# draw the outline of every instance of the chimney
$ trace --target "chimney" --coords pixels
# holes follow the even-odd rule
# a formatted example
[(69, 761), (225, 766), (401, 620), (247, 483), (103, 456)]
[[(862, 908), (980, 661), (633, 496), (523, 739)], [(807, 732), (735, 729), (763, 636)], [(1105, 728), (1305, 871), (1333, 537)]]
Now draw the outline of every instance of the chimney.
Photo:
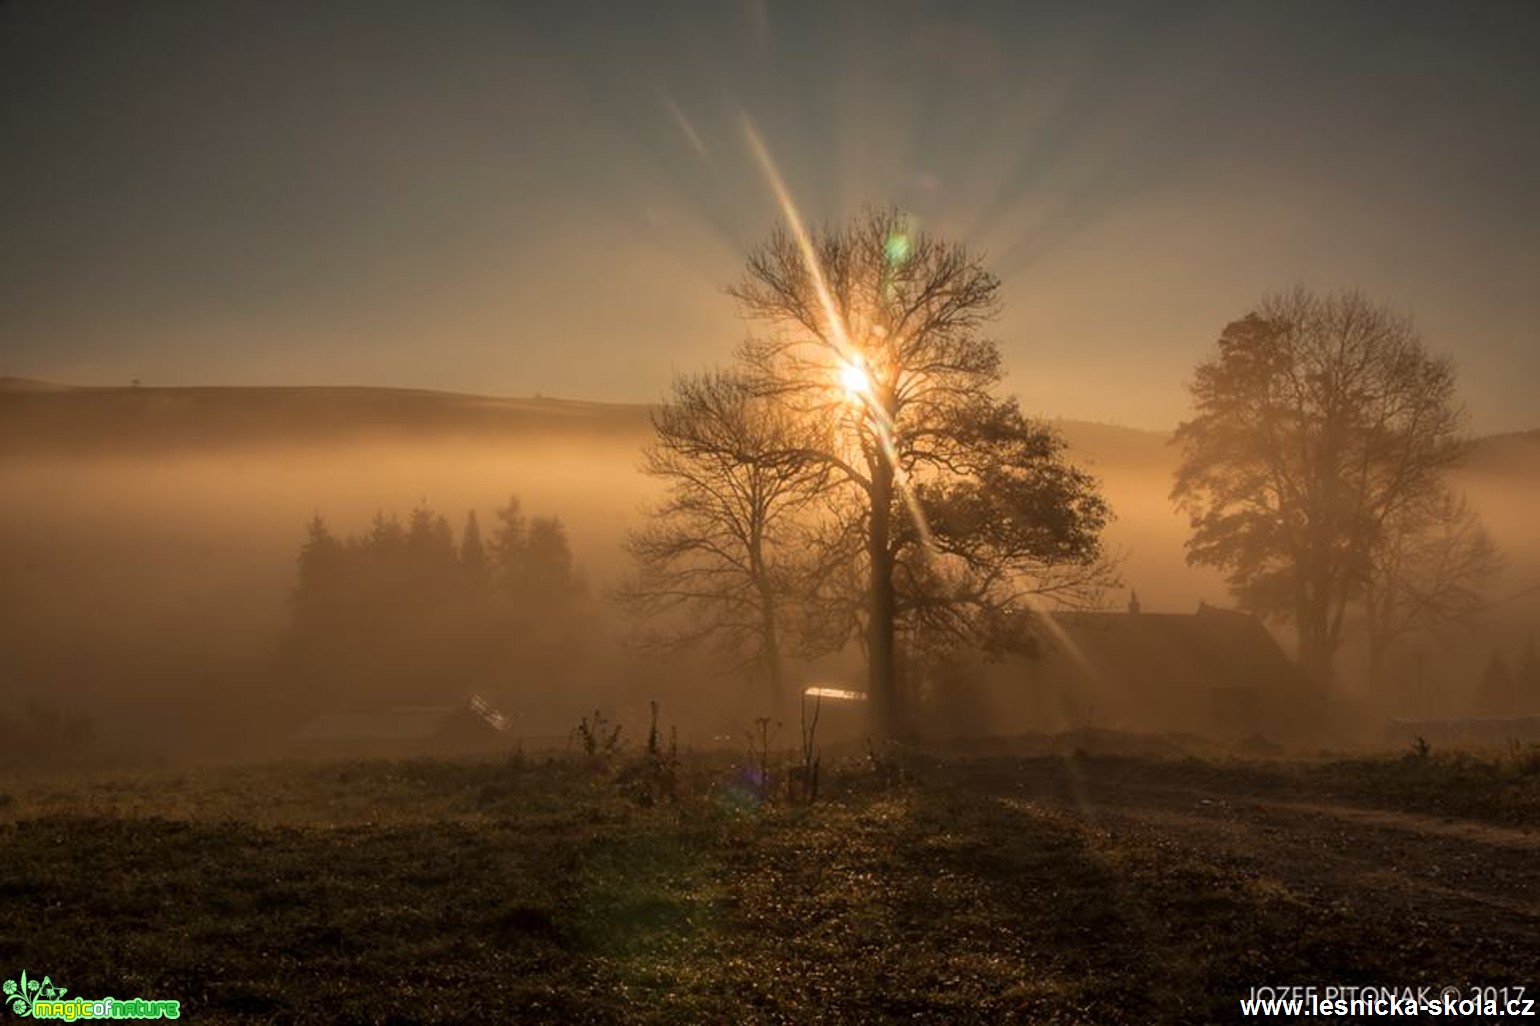
[(1131, 614), (1138, 614), (1141, 608), (1136, 591), (1131, 590), (1130, 595), (1130, 599), (1128, 605), (1128, 612)]

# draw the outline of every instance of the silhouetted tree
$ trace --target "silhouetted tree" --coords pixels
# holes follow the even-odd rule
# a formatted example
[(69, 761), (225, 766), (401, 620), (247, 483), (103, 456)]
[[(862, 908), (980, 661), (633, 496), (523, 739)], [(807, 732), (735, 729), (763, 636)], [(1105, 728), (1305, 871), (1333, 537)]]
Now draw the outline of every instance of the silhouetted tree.
[(583, 590), (576, 576), (564, 525), (556, 518), (543, 517), (525, 518), (518, 498), (513, 496), (505, 506), (496, 511), (497, 525), (491, 544), (491, 570), (494, 589), (515, 608), (526, 614), (539, 615), (543, 612), (559, 610)]
[(297, 582), (290, 594), (292, 637), (300, 661), (313, 668), (325, 667), (333, 661), (342, 635), (349, 633), (346, 621), (351, 613), (349, 587), (350, 555), (345, 544), (331, 533), (324, 519), (317, 513), (306, 524), (306, 538), (297, 556)]
[(373, 520), (368, 534), (359, 544), (367, 551), (375, 555), (379, 561), (383, 563), (392, 561), (404, 548), (406, 540), (406, 533), (401, 524), (398, 516), (393, 513), (388, 516), (379, 510)]
[(525, 603), (532, 608), (561, 608), (577, 594), (581, 587), (575, 575), (572, 557), (564, 525), (557, 518), (535, 516), (529, 523), (523, 560), (520, 587)]
[(451, 529), (446, 519), (424, 505), (418, 505), (410, 515), (406, 531), (404, 556), (410, 578), (408, 586), (417, 597), (420, 605), (447, 608), (452, 602), (459, 583), (458, 556)]
[(453, 564), (456, 556), (451, 529), (446, 519), (424, 504), (420, 504), (412, 510), (407, 526), (405, 543), (417, 561), (441, 567)]
[(494, 590), (511, 600), (522, 594), (524, 565), (528, 544), (528, 525), (518, 497), (510, 497), (508, 503), (495, 511), (496, 522), (490, 545), (492, 582)]
[(649, 629), (644, 638), (649, 645), (667, 650), (709, 641), (731, 670), (751, 670), (767, 684), (772, 709), (784, 712), (783, 656), (791, 608), (807, 575), (808, 527), (800, 522), (829, 477), (821, 462), (808, 458), (816, 428), (797, 424), (782, 406), (757, 391), (741, 372), (676, 376), (667, 400), (653, 413), (654, 438), (644, 453), (643, 471), (663, 482), (666, 492), (644, 528), (631, 532), (625, 545), (637, 568), (637, 578), (620, 590), (620, 597)]
[[(332, 535), (323, 517), (316, 513), (306, 524), (307, 536), (298, 553), (298, 582), (293, 593), (293, 600), (298, 606), (326, 598), (338, 588), (345, 561), (345, 553), (343, 543)], [(296, 610), (302, 616), (317, 615), (307, 607)]]
[(459, 559), (462, 577), (472, 597), (482, 597), (486, 595), (490, 579), (490, 566), (475, 510), (470, 510), (467, 515), (459, 553)]
[(576, 575), (564, 525), (554, 518), (525, 518), (519, 500), (515, 497), (496, 512), (496, 527), (490, 543), (491, 569), (496, 627), (490, 645), (505, 667), (519, 666), (527, 673), (553, 675), (583, 642), (593, 626), (582, 612), (583, 589)]
[(1462, 412), (1455, 402), (1453, 373), (1447, 361), (1429, 356), (1410, 321), (1352, 291), (1321, 296), (1298, 287), (1265, 297), (1255, 312), (1227, 326), (1218, 341), (1219, 356), (1198, 366), (1191, 390), (1195, 414), (1175, 432), (1182, 452), (1172, 496), (1191, 517), (1188, 562), (1221, 568), (1241, 605), (1268, 617), (1291, 622), (1298, 632), (1300, 663), (1321, 682), (1329, 681), (1349, 605), (1365, 596), (1377, 550), (1383, 549), (1395, 523), (1440, 494), (1442, 472), (1459, 457)]
[(1483, 606), (1482, 588), (1503, 566), (1496, 548), (1476, 514), (1465, 501), (1441, 485), (1429, 488), (1420, 501), (1410, 502), (1387, 517), (1371, 551), (1363, 589), (1367, 624), (1370, 681), (1379, 684), (1387, 651), (1397, 639), (1443, 624), (1466, 624)]
[[(897, 658), (898, 633), (921, 622), (972, 639), (982, 624), (997, 641), (1001, 626), (1025, 622), (1015, 614), (1038, 592), (1083, 601), (1105, 577), (1099, 536), (1109, 513), (1091, 478), (1066, 464), (1051, 429), (1023, 418), (1014, 401), (995, 394), (1003, 375), (998, 344), (980, 333), (999, 311), (998, 280), (962, 247), (911, 229), (903, 215), (892, 209), (868, 212), (844, 227), (801, 236), (796, 226), (782, 227), (750, 254), (745, 277), (729, 291), (760, 330), (740, 351), (762, 390), (797, 415), (836, 427), (833, 448), (815, 454), (831, 473), (842, 522), (860, 540), (865, 582), (864, 630), (874, 726), (888, 736), (906, 729)], [(1078, 572), (1061, 576), (1055, 571), (1070, 565)]]

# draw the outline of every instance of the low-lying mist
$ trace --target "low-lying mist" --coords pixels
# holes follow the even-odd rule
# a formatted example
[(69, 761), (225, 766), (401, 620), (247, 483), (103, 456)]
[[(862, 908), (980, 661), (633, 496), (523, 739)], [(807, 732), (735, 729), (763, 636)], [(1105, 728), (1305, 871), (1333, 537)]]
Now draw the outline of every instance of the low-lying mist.
[(557, 516), (565, 525), (581, 578), (600, 597), (622, 569), (620, 543), (647, 495), (647, 480), (635, 472), (635, 442), (543, 440), (495, 446), (461, 442), (414, 445), (371, 443), (153, 455), (69, 456), (10, 461), (0, 483), (0, 590), (8, 614), (0, 628), (7, 663), (4, 691), (84, 707), (140, 731), (191, 717), (202, 720), (263, 691), (289, 620), (288, 602), (308, 519), (319, 514), (340, 534), (366, 530), (376, 514), (404, 516), (419, 504), (429, 505), (457, 524), (473, 509), (485, 521), (514, 495), (531, 514)]
[[(656, 490), (638, 468), (646, 433), (639, 422), (633, 429), (598, 432), (358, 437), (307, 442), (213, 443), (174, 450), (9, 452), (0, 457), (0, 646), (0, 703), (49, 727), (86, 716), (103, 749), (198, 757), (280, 753), (307, 711), (295, 703), (285, 656), (298, 555), (310, 520), (318, 514), (339, 537), (366, 532), (377, 515), (406, 517), (419, 505), (443, 515), (458, 539), (467, 513), (474, 510), (484, 530), (512, 496), (529, 516), (559, 518), (587, 597), (581, 666), (509, 668), (504, 679), (483, 682), (508, 708), (520, 736), (560, 740), (582, 715), (601, 707), (639, 731), (650, 698), (660, 697), (686, 743), (705, 744), (758, 715), (750, 685), (682, 661), (646, 661), (625, 649), (626, 623), (607, 595), (628, 570), (622, 543)], [(1157, 434), (1070, 424), (1071, 451), (1099, 476), (1117, 517), (1108, 534), (1108, 548), (1123, 557), (1122, 578), (1147, 611), (1191, 612), (1200, 601), (1226, 604), (1220, 576), (1186, 567), (1182, 549), (1187, 524), (1167, 499), (1175, 455)], [(1459, 477), (1510, 562), (1493, 595), (1507, 595), (1540, 578), (1540, 544), (1527, 522), (1540, 500), (1532, 446), (1468, 468)], [(1514, 649), (1539, 620), (1540, 601), (1531, 596), (1496, 607), (1484, 626), (1440, 639), (1444, 654), (1418, 671), (1449, 675), (1452, 689), (1476, 673), (1495, 646)], [(860, 686), (858, 659), (801, 668), (801, 679)], [(1453, 698), (1437, 708), (1454, 714), (1460, 703)], [(1108, 597), (1121, 608), (1127, 591)], [(368, 681), (350, 684), (366, 696)]]

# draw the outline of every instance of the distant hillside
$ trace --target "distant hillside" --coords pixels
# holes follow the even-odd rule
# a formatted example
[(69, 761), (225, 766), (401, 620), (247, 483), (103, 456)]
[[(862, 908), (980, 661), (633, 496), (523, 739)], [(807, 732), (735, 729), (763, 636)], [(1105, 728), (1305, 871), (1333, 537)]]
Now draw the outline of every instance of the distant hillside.
[[(357, 387), (72, 387), (14, 378), (0, 378), (0, 455), (119, 453), (375, 440), (427, 440), (457, 437), (491, 439), (532, 434), (644, 436), (650, 424), (648, 405), (604, 403), (542, 398), (501, 398), (421, 390)], [(1054, 421), (1076, 452), (1098, 464), (1121, 465), (1170, 459), (1163, 434), (1088, 422)]]
[(144, 452), (376, 440), (433, 439), (458, 436), (489, 437), (535, 433), (614, 434), (642, 432), (648, 424), (648, 409), (640, 404), (611, 404), (549, 399), (506, 399), (417, 390), (358, 387), (292, 387), (68, 388), (8, 379), (0, 391), (0, 455), (65, 454)]
[(1540, 483), (1540, 430), (1489, 435), (1476, 440), (1465, 461), (1465, 466), (1471, 470), (1534, 475)]
[[(0, 456), (137, 453), (356, 441), (426, 441), (451, 438), (491, 440), (533, 435), (645, 436), (649, 425), (649, 406), (541, 398), (502, 398), (423, 390), (363, 387), (73, 387), (14, 377), (0, 377)], [(1177, 457), (1166, 433), (1075, 420), (1054, 420), (1075, 454), (1100, 472), (1136, 468), (1169, 472)], [(1490, 436), (1476, 441), (1467, 463), (1473, 469), (1524, 473), (1540, 468), (1540, 431)]]
[(7, 375), (0, 375), (0, 395), (9, 392), (60, 391), (70, 390), (73, 386), (61, 385), (49, 382)]

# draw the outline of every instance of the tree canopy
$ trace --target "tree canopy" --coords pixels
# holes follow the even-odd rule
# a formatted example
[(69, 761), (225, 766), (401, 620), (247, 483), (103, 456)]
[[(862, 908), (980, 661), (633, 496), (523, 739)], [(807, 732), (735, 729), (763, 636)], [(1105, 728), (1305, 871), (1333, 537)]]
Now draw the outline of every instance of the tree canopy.
[(799, 423), (740, 372), (717, 371), (676, 377), (667, 400), (653, 414), (654, 439), (644, 453), (643, 471), (665, 483), (665, 494), (644, 527), (629, 534), (626, 546), (637, 567), (637, 579), (622, 588), (619, 597), (649, 625), (642, 639), (650, 648), (673, 649), (707, 641), (729, 668), (763, 678), (771, 708), (781, 711), (785, 703), (783, 668), (789, 618), (797, 614), (796, 598), (814, 569), (807, 556), (812, 547), (808, 515), (828, 477), (820, 465), (805, 455), (817, 442), (817, 427)]
[[(806, 556), (797, 601), (829, 645), (860, 636), (868, 657), (868, 687), (877, 731), (890, 735), (907, 730), (899, 646), (912, 656), (958, 644), (1007, 648), (1030, 632), (1029, 609), (1036, 601), (1091, 602), (1108, 577), (1099, 535), (1110, 514), (1091, 477), (1065, 461), (1063, 443), (1050, 427), (1025, 417), (1013, 399), (998, 393), (1003, 374), (998, 343), (982, 333), (1000, 310), (999, 281), (965, 248), (916, 230), (899, 211), (872, 209), (843, 226), (804, 234), (796, 223), (781, 226), (750, 253), (744, 277), (729, 289), (752, 331), (735, 356), (746, 393), (788, 428), (777, 442), (757, 451), (684, 453), (680, 479), (713, 483), (746, 478), (750, 466), (796, 467), (799, 481), (813, 483), (816, 501), (801, 497), (793, 510)], [(682, 512), (664, 508), (655, 522), (699, 536)], [(742, 490), (728, 493), (742, 506)]]
[[(1182, 449), (1172, 496), (1191, 517), (1188, 562), (1220, 568), (1243, 606), (1297, 628), (1301, 664), (1320, 681), (1329, 681), (1349, 610), (1378, 583), (1382, 616), (1392, 621), (1391, 593), (1405, 597), (1406, 581), (1390, 582), (1392, 549), (1406, 557), (1394, 562), (1396, 572), (1412, 567), (1414, 549), (1438, 529), (1468, 521), (1466, 513), (1453, 513), (1443, 475), (1462, 453), (1463, 410), (1456, 400), (1454, 372), (1448, 360), (1430, 355), (1412, 321), (1356, 292), (1315, 293), (1301, 286), (1266, 296), (1252, 313), (1226, 326), (1218, 341), (1218, 356), (1199, 365), (1190, 388), (1194, 416), (1180, 425), (1174, 440)], [(1440, 586), (1461, 587), (1471, 579), (1465, 574)]]

